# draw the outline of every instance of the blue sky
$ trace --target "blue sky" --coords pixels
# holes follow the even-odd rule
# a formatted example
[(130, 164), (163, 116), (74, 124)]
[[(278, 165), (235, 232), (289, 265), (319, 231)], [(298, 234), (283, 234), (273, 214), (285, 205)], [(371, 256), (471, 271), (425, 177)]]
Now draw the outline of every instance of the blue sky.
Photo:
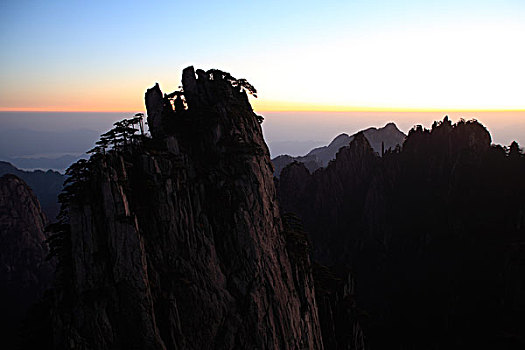
[(180, 70), (191, 63), (204, 69), (218, 68), (249, 79), (259, 90), (261, 99), (255, 103), (262, 109), (301, 109), (330, 107), (435, 108), (525, 109), (523, 91), (525, 51), (521, 41), (525, 36), (525, 1), (251, 1), (149, 1), (20, 1), (3, 0), (0, 5), (0, 109), (33, 108), (65, 110), (135, 110), (141, 106), (143, 90), (157, 81), (167, 90), (176, 89), (180, 80)]

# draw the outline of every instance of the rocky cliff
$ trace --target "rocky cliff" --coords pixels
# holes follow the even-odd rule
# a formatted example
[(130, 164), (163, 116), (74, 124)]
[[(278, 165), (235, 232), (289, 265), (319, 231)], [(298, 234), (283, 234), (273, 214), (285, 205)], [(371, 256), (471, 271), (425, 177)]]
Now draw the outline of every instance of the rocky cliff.
[(7, 174), (11, 174), (15, 175), (24, 181), (31, 189), (36, 196), (40, 204), (42, 209), (49, 221), (54, 221), (57, 214), (58, 214), (60, 206), (58, 202), (58, 195), (62, 189), (63, 183), (66, 177), (58, 172), (50, 170), (44, 171), (39, 170), (29, 171), (20, 170), (10, 163), (2, 161), (0, 161), (0, 176)]
[(279, 201), (284, 211), (296, 213), (303, 221), (307, 231), (312, 239), (315, 257), (319, 262), (329, 265), (343, 263), (353, 254), (352, 249), (355, 245), (349, 241), (356, 241), (361, 238), (346, 234), (349, 228), (363, 226), (365, 217), (364, 209), (361, 205), (365, 200), (375, 172), (379, 170), (380, 159), (375, 153), (364, 135), (359, 132), (348, 147), (342, 147), (336, 156), (336, 160), (327, 167), (311, 174), (304, 164), (297, 162), (290, 164), (284, 169), (278, 182), (279, 186)]
[(521, 349), (525, 344), (524, 299), (523, 286), (525, 281), (523, 271), (525, 232), (525, 157), (515, 142), (508, 148), (491, 144), (491, 136), (479, 122), (462, 120), (454, 125), (446, 118), (427, 130), (419, 126), (411, 130), (401, 150), (386, 152), (383, 157), (377, 156), (364, 136), (356, 137), (349, 147), (340, 150), (333, 163), (311, 174), (303, 164), (294, 163), (284, 169), (278, 182), (278, 193), (283, 209), (300, 217), (313, 243), (315, 259), (325, 264), (341, 264), (351, 268), (355, 279), (356, 305), (367, 312), (366, 331), (368, 345), (375, 349), (408, 348), (458, 349), (475, 347), (480, 348)]
[(21, 323), (31, 305), (37, 302), (51, 282), (53, 268), (50, 263), (45, 260), (49, 250), (45, 244), (44, 227), (46, 223), (46, 219), (34, 194), (24, 181), (13, 175), (5, 175), (0, 178), (0, 250), (0, 300), (2, 312), (0, 329), (4, 335), (2, 339), (2, 344), (9, 348), (15, 344)]
[(253, 112), (246, 95), (256, 90), (246, 81), (217, 70), (206, 72), (189, 67), (183, 71), (183, 92), (163, 94), (158, 85), (147, 91), (145, 100), (152, 139), (142, 138), (133, 142), (125, 140), (112, 150), (98, 152), (89, 161), (79, 163), (70, 170), (73, 176), (63, 196), (62, 221), (55, 227), (52, 246), (59, 259), (53, 314), (56, 346), (80, 349), (234, 349), (323, 349), (309, 255), (296, 253), (293, 237), (285, 233), (277, 202), (269, 153), (263, 139), (260, 123), (262, 119)]

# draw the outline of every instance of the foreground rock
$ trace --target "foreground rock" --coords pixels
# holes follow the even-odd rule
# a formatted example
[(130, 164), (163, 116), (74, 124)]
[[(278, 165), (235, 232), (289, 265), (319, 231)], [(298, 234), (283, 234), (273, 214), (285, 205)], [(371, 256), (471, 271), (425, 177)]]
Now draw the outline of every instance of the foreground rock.
[(289, 251), (293, 245), (284, 231), (272, 176), (273, 170), (260, 125), (261, 118), (255, 115), (248, 101), (246, 82), (216, 70), (206, 72), (189, 67), (182, 73), (186, 109), (177, 94), (163, 95), (158, 85), (146, 92), (146, 106), (153, 139), (141, 139), (117, 150), (96, 154), (90, 161), (76, 165), (73, 184), (66, 189), (63, 211), (66, 218), (56, 230), (54, 247), (59, 263), (54, 311), (55, 346), (94, 349), (319, 349), (323, 348), (309, 256)]

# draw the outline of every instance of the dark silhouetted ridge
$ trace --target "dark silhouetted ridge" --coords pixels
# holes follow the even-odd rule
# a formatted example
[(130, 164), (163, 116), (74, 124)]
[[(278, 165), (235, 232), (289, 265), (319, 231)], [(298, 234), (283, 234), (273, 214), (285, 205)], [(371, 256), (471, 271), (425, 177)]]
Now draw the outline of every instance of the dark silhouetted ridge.
[(282, 170), (278, 185), (278, 193), (283, 210), (296, 213), (312, 241), (314, 259), (326, 265), (342, 265), (350, 267), (356, 283), (356, 305), (368, 315), (367, 320), (361, 320), (369, 346), (376, 349), (399, 348), (425, 348), (446, 349), (483, 348), (518, 349), (525, 346), (525, 323), (522, 316), (525, 311), (525, 271), (523, 262), (525, 257), (525, 158), (516, 142), (508, 148), (491, 144), (491, 135), (479, 122), (462, 120), (455, 124), (446, 118), (428, 130), (418, 125), (411, 130), (401, 149), (387, 151), (382, 158), (378, 156), (364, 137), (355, 137), (350, 146), (340, 150), (333, 162), (311, 174), (302, 164), (293, 163)]

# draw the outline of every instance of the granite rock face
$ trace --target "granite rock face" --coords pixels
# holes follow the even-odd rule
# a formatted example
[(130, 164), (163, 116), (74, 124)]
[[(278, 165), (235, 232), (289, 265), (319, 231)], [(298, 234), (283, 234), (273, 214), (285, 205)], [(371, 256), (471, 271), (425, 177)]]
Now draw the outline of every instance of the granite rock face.
[(350, 227), (362, 225), (366, 217), (365, 210), (360, 204), (365, 200), (375, 172), (378, 168), (380, 158), (374, 152), (363, 133), (358, 133), (349, 147), (344, 147), (337, 153), (335, 161), (326, 168), (311, 174), (304, 164), (297, 162), (290, 164), (284, 169), (278, 182), (279, 196), (279, 201), (284, 211), (296, 213), (303, 221), (313, 243), (314, 256), (319, 263), (330, 265), (344, 263), (353, 256), (352, 247), (356, 246), (352, 241), (360, 239), (347, 233)]
[(14, 344), (16, 335), (29, 307), (38, 300), (49, 285), (52, 279), (53, 267), (46, 259), (48, 252), (45, 242), (44, 227), (47, 220), (41, 209), (38, 201), (32, 191), (24, 181), (14, 175), (9, 175), (0, 176), (0, 241), (0, 286), (2, 315), (1, 320), (1, 328), (5, 335), (2, 340), (4, 345), (10, 346)]
[(162, 126), (161, 124), (162, 116), (165, 106), (165, 102), (162, 95), (158, 82), (154, 87), (148, 89), (145, 95), (145, 103), (147, 107), (147, 119), (150, 131), (153, 136), (157, 137), (162, 135)]
[(67, 202), (70, 244), (61, 259), (71, 263), (58, 272), (69, 276), (64, 283), (55, 288), (54, 326), (56, 346), (80, 349), (323, 349), (309, 255), (295, 255), (290, 250), (289, 238), (284, 232), (272, 176), (273, 169), (259, 122), (250, 105), (246, 93), (229, 74), (218, 71), (196, 71), (191, 67), (184, 70), (182, 82), (187, 109), (175, 111), (167, 94), (163, 96), (158, 85), (146, 93), (146, 104), (152, 138), (123, 150), (93, 157), (88, 163), (88, 176), (80, 183), (74, 197)]
[(62, 189), (63, 183), (66, 177), (58, 172), (50, 170), (44, 171), (41, 170), (29, 171), (20, 170), (10, 163), (2, 161), (0, 161), (0, 176), (7, 174), (12, 174), (18, 177), (28, 185), (36, 196), (44, 213), (50, 222), (54, 220), (59, 211), (60, 206), (57, 200), (58, 195)]

